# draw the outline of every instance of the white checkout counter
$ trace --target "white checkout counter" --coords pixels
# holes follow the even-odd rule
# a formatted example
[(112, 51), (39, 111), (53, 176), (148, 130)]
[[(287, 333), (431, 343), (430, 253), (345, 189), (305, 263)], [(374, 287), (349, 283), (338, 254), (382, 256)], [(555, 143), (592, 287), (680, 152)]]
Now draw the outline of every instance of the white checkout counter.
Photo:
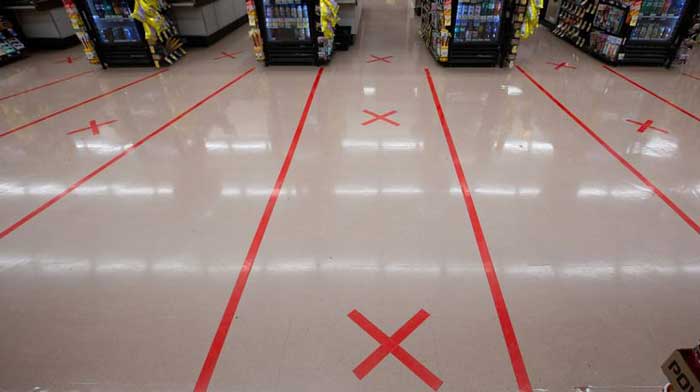
[(69, 47), (79, 43), (61, 0), (5, 0), (0, 2), (2, 8), (4, 12), (13, 14), (21, 31), (26, 39), (28, 46), (59, 49)]
[(209, 46), (240, 26), (247, 23), (247, 17), (245, 0), (173, 0), (172, 5), (172, 11), (181, 35), (185, 38), (188, 46)]

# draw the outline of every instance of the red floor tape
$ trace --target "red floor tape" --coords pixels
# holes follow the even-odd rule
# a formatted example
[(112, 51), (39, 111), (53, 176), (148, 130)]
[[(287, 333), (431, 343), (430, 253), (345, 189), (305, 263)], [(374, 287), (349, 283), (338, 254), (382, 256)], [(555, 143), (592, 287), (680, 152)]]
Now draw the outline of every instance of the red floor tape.
[(371, 119), (361, 123), (362, 126), (366, 126), (370, 124), (380, 120), (388, 123), (395, 126), (401, 125), (397, 122), (388, 118), (390, 116), (398, 112), (396, 110), (392, 110), (383, 114), (378, 114), (372, 111), (365, 109), (363, 112), (375, 118)]
[(302, 114), (273, 188), (262, 215), (242, 266), (226, 306), (201, 370), (194, 388), (194, 392), (201, 392), (207, 390), (224, 344), (255, 261), (267, 227), (295, 153), (299, 141), (324, 68), (319, 68), (306, 101)]
[(425, 73), (450, 154), (460, 186), (482, 262), (501, 327), (518, 387), (519, 392), (532, 392), (532, 387), (507, 307), (490, 253), (489, 249), (466, 178), (445, 116), (430, 73), (429, 69), (425, 67)]
[(595, 140), (618, 161), (661, 199), (684, 221), (697, 233), (700, 234), (700, 226), (696, 223), (682, 210), (664, 193), (658, 188), (646, 177), (626, 160), (609, 145), (594, 131), (555, 97), (520, 66), (515, 67), (543, 93), (583, 129), (587, 133)]
[(0, 101), (12, 98), (31, 92), (47, 87), (66, 81), (77, 78), (81, 76), (96, 72), (93, 70), (87, 71), (75, 74), (56, 80), (25, 90), (15, 93), (6, 96), (0, 97)]
[(168, 70), (161, 70), (156, 72), (155, 72), (106, 92), (54, 112), (36, 119), (30, 122), (14, 128), (10, 130), (0, 133), (0, 138), (7, 136), (54, 117), (104, 97), (125, 89), (161, 74)]
[(667, 99), (662, 97), (633, 80), (619, 72), (606, 65), (602, 65), (605, 69), (617, 76), (643, 91), (653, 96), (661, 101), (683, 113), (697, 121), (700, 121), (700, 117), (693, 114), (689, 111), (681, 107)]
[(399, 345), (404, 340), (420, 326), (430, 315), (425, 310), (421, 309), (390, 337), (388, 336), (357, 310), (352, 311), (347, 315), (352, 320), (370, 336), (380, 343), (380, 346), (375, 350), (353, 370), (354, 374), (361, 380), (366, 376), (385, 358), (390, 354), (392, 354), (419, 378), (434, 390), (437, 391), (444, 382), (428, 369), (413, 356)]
[(93, 178), (141, 146), (149, 140), (156, 136), (226, 89), (255, 70), (251, 68), (246, 71), (213, 92), (161, 126), (136, 142), (130, 147), (115, 156), (73, 184), (62, 192), (56, 195), (26, 215), (16, 222), (0, 232), (0, 240), (4, 238), (56, 203)]

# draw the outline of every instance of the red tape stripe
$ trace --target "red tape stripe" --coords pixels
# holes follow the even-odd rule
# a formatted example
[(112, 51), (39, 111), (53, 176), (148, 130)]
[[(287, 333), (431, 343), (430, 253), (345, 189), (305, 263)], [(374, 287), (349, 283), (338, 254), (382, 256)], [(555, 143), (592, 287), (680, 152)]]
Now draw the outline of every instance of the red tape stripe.
[(700, 80), (700, 77), (694, 76), (694, 75), (683, 72), (682, 71), (682, 75), (689, 77), (696, 80)]
[(25, 90), (15, 93), (6, 96), (0, 97), (0, 101), (1, 101), (31, 92), (60, 83), (66, 81), (88, 74), (95, 72), (94, 70), (90, 70), (92, 71), (87, 71), (75, 74), (56, 80), (47, 83)]
[(633, 80), (626, 76), (618, 72), (606, 65), (602, 65), (605, 69), (628, 82), (634, 86), (644, 91), (653, 96), (661, 101), (683, 113), (697, 121), (700, 121), (700, 117), (693, 114), (689, 111), (681, 107), (667, 99), (662, 97)]
[(697, 233), (700, 234), (700, 226), (696, 223), (683, 211), (665, 194), (658, 188), (653, 183), (626, 160), (609, 145), (594, 131), (589, 127), (577, 116), (572, 112), (539, 83), (527, 72), (520, 66), (515, 67), (542, 92), (563, 111), (587, 133), (595, 140), (618, 161), (668, 205), (671, 209)]
[(231, 325), (262, 242), (264, 235), (290, 166), (316, 92), (324, 68), (320, 68), (317, 73), (308, 96), (301, 116), (287, 153), (258, 225), (244, 261), (235, 283), (201, 370), (193, 391), (200, 392), (207, 390)]
[(146, 142), (159, 134), (184, 117), (244, 77), (253, 72), (254, 68), (250, 68), (245, 72), (227, 83), (164, 124), (160, 127), (139, 140), (130, 147), (115, 156), (70, 186), (66, 189), (38, 207), (7, 228), (0, 232), (0, 239), (4, 238), (53, 205), (68, 195), (76, 189), (100, 173), (120, 160), (128, 154), (134, 151)]
[(531, 392), (532, 388), (528, 373), (524, 362), (518, 342), (490, 253), (489, 249), (465, 175), (444, 113), (431, 76), (429, 69), (425, 67), (425, 73), (450, 154), (461, 189), (485, 273), (501, 327), (518, 387), (519, 392)]
[(17, 127), (2, 133), (0, 133), (0, 138), (4, 137), (27, 128), (31, 126), (69, 111), (99, 99), (117, 92), (166, 72), (168, 70), (161, 70), (128, 83), (88, 99), (51, 113), (36, 119), (30, 122)]

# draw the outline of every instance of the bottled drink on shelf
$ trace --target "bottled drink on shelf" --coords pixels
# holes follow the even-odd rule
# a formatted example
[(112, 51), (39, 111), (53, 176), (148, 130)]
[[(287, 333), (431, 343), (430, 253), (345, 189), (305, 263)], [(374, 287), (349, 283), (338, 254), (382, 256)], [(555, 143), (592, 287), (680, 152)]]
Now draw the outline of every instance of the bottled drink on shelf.
[(97, 15), (100, 18), (104, 18), (105, 16), (105, 11), (103, 6), (101, 0), (94, 0), (93, 4)]
[(106, 17), (111, 17), (115, 15), (114, 12), (111, 2), (108, 0), (104, 0), (102, 1)]

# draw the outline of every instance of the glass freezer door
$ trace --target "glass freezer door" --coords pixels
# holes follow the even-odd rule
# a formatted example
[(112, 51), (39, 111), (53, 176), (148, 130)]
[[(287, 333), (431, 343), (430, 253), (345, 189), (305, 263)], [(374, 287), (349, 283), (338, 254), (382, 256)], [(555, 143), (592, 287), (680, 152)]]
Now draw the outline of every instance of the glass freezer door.
[(637, 24), (632, 31), (630, 38), (633, 41), (648, 41), (661, 43), (665, 43), (669, 41), (674, 37), (676, 30), (685, 8), (686, 0), (643, 0), (641, 7)]
[(483, 42), (496, 43), (499, 37), (501, 18), (502, 0), (459, 0), (458, 3), (454, 29), (454, 35), (453, 42), (460, 44), (475, 42)]
[(143, 41), (136, 23), (130, 16), (132, 11), (128, 0), (86, 0), (87, 6), (91, 15), (92, 23), (95, 27), (97, 38), (101, 44), (111, 44), (138, 43)]
[(306, 2), (299, 0), (263, 0), (265, 16), (265, 24), (268, 42), (282, 42), (286, 43), (301, 42), (311, 42), (311, 35), (309, 17), (309, 7)]

